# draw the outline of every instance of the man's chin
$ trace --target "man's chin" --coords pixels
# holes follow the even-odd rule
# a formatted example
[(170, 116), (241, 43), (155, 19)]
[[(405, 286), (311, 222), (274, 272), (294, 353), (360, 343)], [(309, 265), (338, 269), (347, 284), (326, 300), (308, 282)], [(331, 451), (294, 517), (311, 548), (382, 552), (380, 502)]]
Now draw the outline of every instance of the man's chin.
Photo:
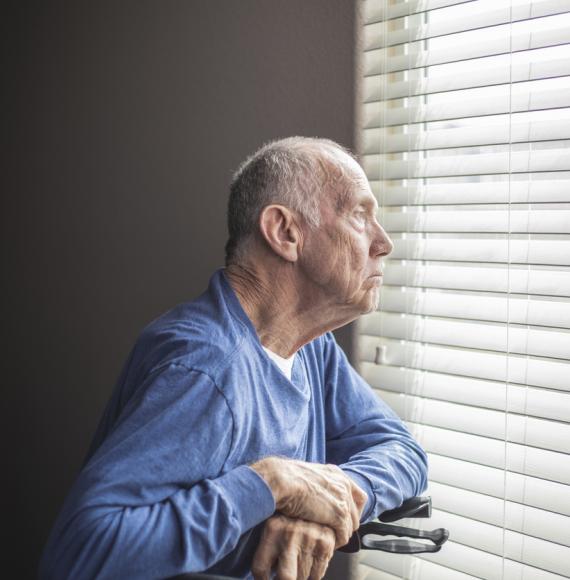
[(377, 286), (376, 288), (369, 288), (365, 290), (358, 295), (352, 297), (352, 299), (345, 303), (345, 308), (347, 305), (354, 315), (351, 319), (352, 321), (363, 315), (371, 313), (377, 310), (380, 302), (380, 290)]
[(380, 296), (378, 291), (373, 291), (367, 293), (367, 294), (361, 303), (362, 306), (361, 311), (361, 315), (368, 314), (377, 310), (379, 305), (380, 299), (379, 301)]

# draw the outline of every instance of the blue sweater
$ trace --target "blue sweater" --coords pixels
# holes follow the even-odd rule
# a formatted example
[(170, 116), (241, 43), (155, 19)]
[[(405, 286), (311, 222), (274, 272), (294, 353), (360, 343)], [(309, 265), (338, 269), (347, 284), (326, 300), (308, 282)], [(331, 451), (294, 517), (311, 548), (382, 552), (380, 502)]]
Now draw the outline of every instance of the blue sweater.
[(222, 269), (212, 277), (208, 290), (195, 301), (180, 305), (150, 324), (141, 334), (124, 369), (96, 433), (88, 456), (53, 528), (40, 563), (40, 577), (61, 580), (68, 578), (166, 578), (187, 571), (210, 571), (246, 577), (263, 522), (273, 514), (276, 507), (268, 485), (248, 465), (266, 456), (277, 455), (313, 462), (338, 464), (369, 495), (362, 521), (399, 505), (404, 499), (422, 492), (426, 483), (426, 456), (398, 418), (373, 392), (350, 365), (330, 332), (305, 345), (296, 355), (290, 381), (265, 354), (252, 323), (243, 310)]

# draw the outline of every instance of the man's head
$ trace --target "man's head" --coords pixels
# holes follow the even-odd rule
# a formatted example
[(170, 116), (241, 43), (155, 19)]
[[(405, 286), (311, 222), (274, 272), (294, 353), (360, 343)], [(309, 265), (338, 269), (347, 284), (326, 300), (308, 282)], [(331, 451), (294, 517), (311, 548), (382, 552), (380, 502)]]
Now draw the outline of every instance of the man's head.
[(271, 204), (280, 204), (296, 212), (312, 228), (318, 227), (320, 220), (320, 202), (324, 192), (342, 195), (351, 185), (352, 174), (344, 173), (344, 166), (336, 161), (336, 157), (340, 154), (352, 157), (348, 150), (331, 140), (301, 137), (291, 137), (267, 143), (243, 162), (233, 176), (228, 207), (228, 223), (229, 237), (226, 247), (226, 265), (238, 261), (246, 251), (247, 243), (259, 231), (259, 217), (263, 208)]
[(268, 143), (246, 160), (236, 172), (232, 181), (228, 211), (229, 239), (226, 246), (226, 265), (243, 264), (255, 257), (257, 263), (262, 258), (253, 251), (259, 244), (282, 263), (294, 266), (304, 292), (320, 294), (316, 300), (327, 300), (335, 305), (352, 307), (357, 315), (375, 308), (378, 300), (380, 258), (392, 250), (391, 242), (375, 219), (377, 204), (362, 168), (347, 150), (331, 140), (300, 137), (293, 137)]

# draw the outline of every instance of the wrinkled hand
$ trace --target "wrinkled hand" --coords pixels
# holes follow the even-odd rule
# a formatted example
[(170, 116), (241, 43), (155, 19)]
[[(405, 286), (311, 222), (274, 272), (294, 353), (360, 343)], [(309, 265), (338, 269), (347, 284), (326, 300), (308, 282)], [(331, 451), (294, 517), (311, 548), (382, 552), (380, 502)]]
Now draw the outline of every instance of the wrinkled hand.
[(318, 464), (275, 457), (269, 457), (250, 466), (264, 478), (272, 490), (276, 503), (277, 511), (291, 518), (300, 519), (330, 527), (334, 530), (336, 538), (335, 549), (344, 545), (349, 541), (352, 534), (359, 526), (361, 513), (366, 502), (366, 495), (338, 466)]
[(277, 580), (320, 580), (324, 575), (334, 552), (335, 544), (335, 534), (333, 530), (326, 526), (298, 519), (292, 519), (282, 515), (276, 515), (266, 521), (258, 547), (253, 557), (252, 570), (255, 580), (269, 580), (271, 576), (271, 570), (275, 570)]

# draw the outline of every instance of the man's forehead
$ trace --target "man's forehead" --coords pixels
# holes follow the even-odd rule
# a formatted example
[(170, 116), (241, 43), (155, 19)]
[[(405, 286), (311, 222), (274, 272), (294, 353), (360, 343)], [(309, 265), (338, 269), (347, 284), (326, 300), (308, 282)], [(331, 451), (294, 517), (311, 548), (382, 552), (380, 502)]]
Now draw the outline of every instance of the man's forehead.
[(347, 181), (348, 190), (345, 195), (345, 202), (354, 205), (360, 204), (372, 207), (375, 211), (379, 207), (376, 199), (372, 192), (369, 182), (362, 168), (356, 160), (342, 151), (339, 151), (337, 157), (338, 162), (342, 169), (351, 177)]
[(346, 152), (340, 149), (327, 149), (327, 151), (334, 161), (335, 164), (341, 167), (344, 171), (349, 171), (357, 175), (363, 174), (362, 168), (354, 158)]

